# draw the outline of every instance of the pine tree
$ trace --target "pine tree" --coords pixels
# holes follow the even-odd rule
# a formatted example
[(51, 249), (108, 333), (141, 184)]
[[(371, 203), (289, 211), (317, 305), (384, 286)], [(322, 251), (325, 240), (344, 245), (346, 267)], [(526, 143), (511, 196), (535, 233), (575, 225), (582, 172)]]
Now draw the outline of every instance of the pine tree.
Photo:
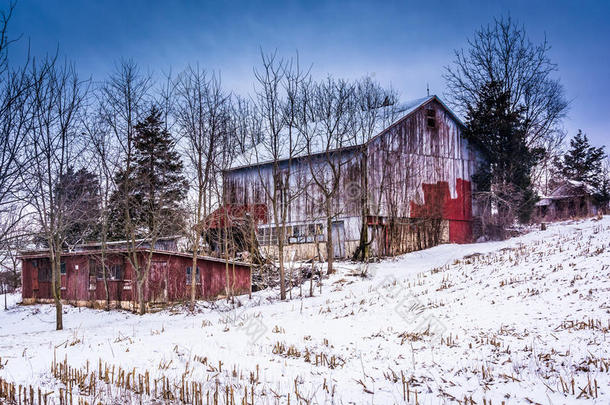
[(608, 175), (604, 170), (603, 165), (606, 155), (603, 147), (595, 147), (590, 144), (587, 135), (578, 130), (578, 132), (570, 142), (570, 149), (563, 155), (562, 159), (558, 159), (555, 163), (559, 171), (564, 178), (580, 182), (586, 185), (594, 191), (594, 197), (597, 203), (601, 207), (606, 207), (610, 199), (610, 187)]
[(55, 188), (56, 199), (55, 202), (62, 206), (56, 208), (66, 216), (65, 242), (70, 245), (89, 240), (93, 240), (99, 236), (100, 229), (99, 225), (100, 221), (100, 208), (99, 181), (96, 174), (82, 168), (75, 172), (71, 165), (60, 179)]
[[(136, 132), (134, 140), (135, 153), (134, 158), (134, 166), (130, 174), (132, 187), (128, 196), (121, 196), (118, 191), (111, 198), (111, 210), (113, 221), (111, 225), (111, 234), (116, 238), (124, 238), (122, 207), (120, 203), (122, 198), (128, 198), (131, 217), (139, 230), (140, 236), (144, 236), (153, 232), (162, 236), (179, 234), (183, 231), (185, 222), (185, 213), (183, 203), (187, 194), (188, 184), (183, 174), (183, 164), (178, 153), (171, 135), (165, 127), (159, 110), (153, 106), (149, 115), (135, 127)], [(126, 172), (122, 169), (116, 175), (117, 190), (123, 190), (121, 186), (126, 180)]]
[(523, 222), (528, 221), (536, 201), (531, 178), (531, 170), (542, 156), (543, 150), (527, 147), (527, 122), (524, 118), (522, 109), (512, 107), (510, 94), (498, 82), (490, 82), (484, 88), (476, 104), (468, 106), (467, 125), (464, 135), (480, 152), (485, 162), (473, 177), (477, 190), (491, 192), (501, 218), (509, 222), (513, 212)]
[(581, 182), (597, 189), (602, 181), (603, 162), (606, 156), (603, 147), (595, 147), (591, 145), (586, 134), (583, 134), (580, 129), (574, 138), (570, 140), (570, 148), (560, 161), (559, 166), (562, 174), (568, 179)]
[(599, 207), (601, 207), (603, 212), (607, 214), (608, 205), (610, 202), (610, 175), (607, 171), (603, 173), (601, 181), (599, 186), (596, 191), (594, 195), (595, 200)]

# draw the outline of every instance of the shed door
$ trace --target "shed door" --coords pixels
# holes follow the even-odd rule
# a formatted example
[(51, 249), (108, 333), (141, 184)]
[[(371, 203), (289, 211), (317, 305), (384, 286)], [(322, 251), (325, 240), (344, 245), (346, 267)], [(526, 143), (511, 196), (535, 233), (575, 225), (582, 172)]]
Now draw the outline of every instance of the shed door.
[(95, 287), (92, 295), (90, 292), (90, 275), (88, 266), (83, 263), (79, 262), (80, 263), (73, 263), (67, 264), (66, 277), (73, 277), (77, 278), (77, 295), (79, 300), (87, 300), (95, 298)]
[(34, 295), (31, 296), (33, 297), (37, 297), (37, 295), (39, 287), (38, 283), (39, 281), (38, 269), (39, 263), (38, 259), (33, 259), (31, 262), (30, 267), (32, 270), (30, 271), (30, 275), (32, 283), (32, 288)]
[(345, 257), (345, 240), (344, 221), (339, 221), (341, 222), (336, 222), (332, 223), (333, 252), (335, 258), (341, 258)]
[(148, 279), (148, 301), (153, 302), (168, 302), (168, 265), (166, 261), (153, 261), (151, 264), (150, 273)]

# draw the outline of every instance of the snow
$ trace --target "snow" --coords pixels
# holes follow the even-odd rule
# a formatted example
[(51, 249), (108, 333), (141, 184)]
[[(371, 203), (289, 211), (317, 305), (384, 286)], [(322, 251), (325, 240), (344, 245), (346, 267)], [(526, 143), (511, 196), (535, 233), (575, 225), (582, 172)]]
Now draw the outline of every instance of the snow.
[[(535, 231), (506, 241), (464, 245), (443, 245), (369, 265), (367, 278), (360, 277), (363, 267), (349, 262), (338, 263), (338, 273), (323, 281), (322, 287), (315, 285), (313, 297), (299, 297), (299, 287), (292, 289), (292, 301), (278, 301), (278, 290), (268, 290), (237, 298), (234, 306), (224, 301), (199, 303), (195, 314), (178, 307), (143, 316), (118, 311), (110, 312), (65, 306), (64, 314), (65, 331), (54, 331), (54, 307), (50, 305), (19, 306), (17, 295), (8, 295), (9, 310), (0, 312), (0, 379), (56, 391), (65, 386), (49, 372), (54, 356), (74, 367), (96, 369), (100, 359), (107, 364), (180, 382), (181, 378), (202, 382), (205, 391), (232, 385), (238, 404), (245, 389), (255, 389), (255, 403), (288, 403), (297, 403), (296, 389), (303, 403), (405, 403), (408, 381), (409, 403), (425, 404), (447, 403), (467, 397), (477, 403), (585, 403), (610, 403), (610, 359), (608, 340), (610, 325), (610, 216), (602, 219), (552, 224), (544, 231)], [(140, 395), (116, 397), (117, 391), (109, 390), (101, 397), (103, 403), (139, 403)], [(321, 354), (330, 362), (334, 358), (333, 366), (322, 365)], [(309, 281), (302, 286), (304, 296), (309, 295)], [(153, 402), (151, 396), (143, 395), (142, 402)]]

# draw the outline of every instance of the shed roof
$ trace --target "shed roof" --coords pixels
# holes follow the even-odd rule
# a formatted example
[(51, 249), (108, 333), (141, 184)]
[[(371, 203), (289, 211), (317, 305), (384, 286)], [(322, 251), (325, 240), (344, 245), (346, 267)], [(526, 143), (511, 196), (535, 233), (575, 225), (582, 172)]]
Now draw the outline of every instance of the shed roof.
[(244, 218), (249, 215), (257, 222), (267, 223), (268, 219), (268, 208), (266, 204), (225, 204), (214, 211), (210, 214), (201, 222), (197, 226), (202, 229), (208, 228), (213, 229), (217, 229), (227, 227), (231, 227), (242, 224), (244, 222)]
[[(31, 251), (24, 251), (20, 252), (19, 257), (21, 260), (26, 259), (47, 258), (49, 255), (48, 250), (33, 250)], [(228, 260), (209, 256), (201, 255), (198, 256), (198, 260), (234, 264), (251, 267), (253, 265), (245, 262)], [(80, 251), (75, 251), (63, 252), (61, 256), (64, 257), (100, 255), (100, 250), (82, 250)], [(192, 254), (180, 252), (161, 250), (152, 250), (153, 253), (171, 256), (193, 258)], [(109, 254), (125, 254), (129, 253), (129, 249), (109, 249), (104, 253)], [(151, 252), (151, 249), (143, 248), (138, 248), (134, 251), (145, 253)]]
[[(541, 202), (545, 200), (557, 200), (569, 198), (574, 197), (578, 197), (595, 194), (595, 190), (589, 185), (585, 183), (579, 181), (571, 180), (564, 180), (561, 184), (554, 188), (550, 194), (542, 197)], [(535, 204), (538, 205), (544, 205), (542, 204)]]

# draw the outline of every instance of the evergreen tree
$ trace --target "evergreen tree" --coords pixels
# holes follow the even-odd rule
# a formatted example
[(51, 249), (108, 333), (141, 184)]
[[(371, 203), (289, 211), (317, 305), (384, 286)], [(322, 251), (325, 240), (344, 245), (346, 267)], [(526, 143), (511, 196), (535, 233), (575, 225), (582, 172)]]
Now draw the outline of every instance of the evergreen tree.
[(603, 213), (607, 213), (608, 205), (610, 202), (610, 175), (607, 171), (604, 172), (599, 186), (596, 190), (594, 197), (599, 207), (602, 207)]
[(570, 140), (570, 148), (560, 161), (559, 165), (561, 172), (565, 178), (581, 182), (597, 189), (602, 181), (603, 162), (606, 156), (603, 147), (595, 147), (591, 145), (586, 134), (583, 134), (580, 129), (574, 138)]
[(124, 169), (120, 169), (114, 176), (114, 182), (116, 185), (116, 189), (110, 196), (108, 204), (108, 211), (109, 215), (108, 222), (108, 238), (111, 240), (122, 240), (127, 239), (125, 232), (125, 216), (124, 214), (125, 200), (130, 200), (126, 202), (129, 209), (130, 218), (135, 218), (136, 214), (139, 210), (134, 200), (133, 190), (128, 191), (126, 196), (124, 192), (126, 181), (127, 181), (126, 174)]
[(473, 177), (477, 190), (490, 192), (500, 215), (506, 221), (510, 221), (512, 215), (516, 215), (522, 222), (528, 221), (536, 201), (531, 178), (531, 171), (543, 154), (543, 150), (536, 148), (532, 149), (527, 146), (527, 122), (524, 117), (523, 109), (516, 109), (511, 104), (511, 95), (497, 82), (490, 82), (484, 87), (476, 104), (468, 106), (467, 125), (464, 135), (480, 152), (485, 162)]
[(75, 171), (71, 165), (67, 170), (59, 179), (59, 181), (55, 188), (55, 200), (58, 205), (57, 210), (65, 216), (65, 223), (67, 228), (64, 230), (65, 238), (65, 242), (70, 245), (86, 241), (95, 239), (99, 236), (100, 206), (99, 183), (97, 175), (83, 168)]
[(110, 228), (111, 235), (115, 238), (125, 238), (123, 224), (124, 216), (121, 202), (123, 198), (128, 198), (131, 218), (137, 226), (139, 236), (144, 237), (154, 232), (156, 235), (165, 236), (178, 234), (183, 231), (185, 222), (185, 213), (183, 203), (187, 194), (188, 184), (182, 173), (183, 165), (179, 155), (175, 150), (175, 144), (161, 119), (161, 112), (153, 106), (149, 115), (135, 127), (136, 133), (134, 139), (134, 166), (130, 172), (131, 178), (129, 184), (133, 185), (127, 197), (120, 194), (127, 175), (123, 169), (116, 174), (117, 191), (111, 198), (111, 206), (112, 222)]
[(603, 147), (595, 147), (590, 144), (587, 135), (578, 130), (578, 132), (570, 142), (570, 149), (563, 155), (562, 159), (558, 159), (556, 163), (559, 172), (567, 179), (581, 182), (594, 190), (594, 198), (601, 207), (606, 207), (610, 199), (610, 187), (607, 173), (604, 172), (603, 164), (606, 157)]

